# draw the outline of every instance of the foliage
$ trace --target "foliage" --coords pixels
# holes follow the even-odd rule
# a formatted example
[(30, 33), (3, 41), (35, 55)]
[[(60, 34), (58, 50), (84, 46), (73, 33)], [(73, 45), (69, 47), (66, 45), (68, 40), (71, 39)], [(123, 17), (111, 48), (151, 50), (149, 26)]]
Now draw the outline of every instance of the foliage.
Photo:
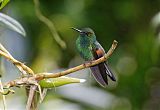
[(14, 19), (10, 17), (9, 16), (2, 13), (0, 13), (0, 23), (2, 27), (6, 27), (15, 31), (19, 33), (24, 36), (26, 36), (26, 32), (25, 31), (19, 22), (18, 22)]
[(0, 0), (0, 9), (1, 9), (11, 0)]

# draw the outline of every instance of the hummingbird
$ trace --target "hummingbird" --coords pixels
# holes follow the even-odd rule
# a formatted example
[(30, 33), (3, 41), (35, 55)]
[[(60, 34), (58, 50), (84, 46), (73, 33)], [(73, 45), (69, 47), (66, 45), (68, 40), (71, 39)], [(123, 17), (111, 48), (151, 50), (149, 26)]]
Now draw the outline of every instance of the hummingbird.
[[(104, 56), (105, 52), (105, 51), (98, 41), (96, 40), (96, 36), (94, 32), (91, 28), (85, 28), (79, 29), (72, 27), (71, 29), (75, 30), (75, 31), (79, 32), (79, 35), (76, 41), (76, 47), (81, 57), (86, 61), (90, 61), (95, 60), (103, 56)], [(92, 74), (96, 80), (102, 87), (106, 87), (108, 84), (108, 80), (107, 75), (112, 81), (116, 81), (115, 77), (112, 72), (111, 69), (110, 69), (107, 61), (103, 62), (94, 66), (90, 67)]]

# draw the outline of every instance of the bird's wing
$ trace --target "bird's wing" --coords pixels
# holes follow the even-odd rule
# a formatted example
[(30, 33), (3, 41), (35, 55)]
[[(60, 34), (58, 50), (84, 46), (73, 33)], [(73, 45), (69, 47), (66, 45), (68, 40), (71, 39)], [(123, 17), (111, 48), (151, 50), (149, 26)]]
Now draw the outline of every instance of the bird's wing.
[[(92, 52), (95, 59), (97, 59), (103, 56), (104, 56), (105, 52), (105, 51), (101, 45), (100, 46), (99, 42), (96, 41), (95, 43), (95, 47), (92, 51), (94, 52)], [(98, 65), (100, 66), (99, 69), (100, 67), (102, 72), (103, 70), (101, 69), (105, 69), (105, 73), (112, 79), (110, 80), (116, 81), (115, 77), (109, 67), (108, 62), (105, 62), (103, 63), (104, 67), (101, 66), (103, 65)]]

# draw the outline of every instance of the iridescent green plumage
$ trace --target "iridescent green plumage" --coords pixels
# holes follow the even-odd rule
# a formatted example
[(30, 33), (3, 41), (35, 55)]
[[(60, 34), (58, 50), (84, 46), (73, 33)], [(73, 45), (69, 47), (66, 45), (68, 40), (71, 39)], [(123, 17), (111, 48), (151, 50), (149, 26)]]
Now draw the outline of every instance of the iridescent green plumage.
[(76, 45), (77, 49), (79, 52), (82, 58), (84, 58), (86, 60), (93, 60), (93, 58), (94, 58), (91, 50), (92, 50), (93, 45), (96, 40), (96, 39), (91, 38), (87, 37), (84, 37), (87, 35), (79, 35), (79, 36), (76, 41)]
[[(81, 57), (87, 61), (95, 60), (101, 57), (105, 54), (105, 52), (103, 48), (98, 42), (96, 39), (96, 38), (95, 34), (93, 30), (89, 28), (84, 28), (80, 30), (75, 28), (71, 28), (79, 32), (80, 33), (76, 41), (76, 46), (79, 53)], [(99, 64), (90, 68), (93, 74), (93, 75), (99, 84), (101, 84), (104, 88), (108, 83), (107, 74), (114, 82), (115, 80), (115, 78), (113, 74), (109, 68), (108, 69), (108, 65), (107, 62), (103, 62)]]

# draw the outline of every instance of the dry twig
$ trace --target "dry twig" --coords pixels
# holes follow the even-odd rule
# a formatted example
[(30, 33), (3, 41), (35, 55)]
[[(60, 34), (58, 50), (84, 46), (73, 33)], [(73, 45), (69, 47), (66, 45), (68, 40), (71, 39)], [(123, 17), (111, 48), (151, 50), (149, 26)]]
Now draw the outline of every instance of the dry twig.
[(23, 75), (30, 74), (34, 75), (33, 74), (35, 73), (31, 70), (33, 69), (31, 69), (27, 66), (14, 58), (12, 56), (3, 46), (4, 45), (0, 44), (0, 55), (4, 57), (13, 63), (19, 70)]
[(107, 60), (112, 54), (117, 46), (117, 43), (119, 43), (115, 40), (114, 40), (112, 45), (108, 52), (102, 57), (96, 60), (82, 64), (78, 66), (71, 68), (61, 72), (53, 73), (39, 73), (34, 75), (30, 77), (26, 77), (14, 80), (15, 81), (11, 81), (6, 84), (5, 85), (5, 86), (10, 87), (16, 86), (19, 85), (30, 85), (28, 84), (32, 85), (37, 84), (35, 83), (46, 78), (54, 78), (66, 75), (80, 70), (96, 65)]
[(53, 73), (39, 73), (39, 74), (34, 77), (38, 80), (40, 79), (41, 80), (45, 78), (54, 78), (66, 75), (80, 70), (93, 66), (105, 61), (111, 56), (116, 47), (118, 42), (115, 40), (114, 40), (112, 45), (108, 52), (102, 57), (96, 60), (88, 62), (89, 63), (85, 63), (75, 67), (69, 69), (61, 72)]
[[(34, 74), (33, 70), (19, 61), (13, 58), (11, 54), (4, 48), (2, 44), (0, 44), (0, 55), (4, 57), (13, 63), (19, 70), (23, 75), (28, 74), (30, 74), (30, 76), (22, 77), (18, 79), (14, 80), (2, 85), (2, 83), (0, 86), (6, 88), (8, 88), (8, 92), (7, 93), (8, 95), (11, 91), (12, 92), (9, 88), (14, 87), (21, 86), (26, 86), (32, 88), (32, 87), (35, 89), (30, 89), (29, 96), (28, 95), (27, 107), (26, 105), (27, 110), (30, 110), (32, 106), (30, 105), (33, 105), (33, 100), (32, 102), (35, 92), (37, 89), (37, 87), (39, 92), (40, 92), (41, 99), (42, 101), (44, 97), (42, 96), (41, 89), (40, 85), (37, 83), (41, 80), (49, 78), (54, 78), (66, 75), (83, 69), (96, 65), (107, 60), (112, 54), (117, 46), (118, 41), (114, 40), (112, 45), (108, 52), (102, 57), (96, 60), (88, 62), (72, 68), (66, 70), (61, 72), (53, 73), (42, 73)], [(4, 91), (0, 91), (1, 94), (5, 96)], [(35, 106), (34, 108), (36, 108)]]

